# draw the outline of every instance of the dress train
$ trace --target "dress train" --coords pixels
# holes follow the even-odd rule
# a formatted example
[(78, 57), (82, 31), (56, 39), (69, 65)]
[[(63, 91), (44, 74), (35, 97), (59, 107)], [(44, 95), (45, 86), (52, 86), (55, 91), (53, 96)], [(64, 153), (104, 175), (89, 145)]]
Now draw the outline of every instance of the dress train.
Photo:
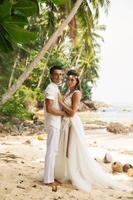
[(72, 184), (78, 188), (83, 190), (87, 192), (91, 191), (91, 189), (92, 185), (96, 185), (100, 187), (102, 186), (106, 187), (110, 187), (115, 189), (127, 191), (132, 191), (132, 189), (126, 186), (121, 184), (117, 181), (115, 181), (111, 175), (103, 169), (101, 165), (95, 160), (91, 156), (89, 153), (89, 150), (86, 143), (85, 139), (83, 126), (81, 121), (77, 114), (75, 114), (74, 117), (70, 118), (64, 118), (62, 121), (61, 138), (60, 136), (59, 150), (58, 154), (56, 158), (55, 173), (55, 178), (61, 182), (71, 180)]

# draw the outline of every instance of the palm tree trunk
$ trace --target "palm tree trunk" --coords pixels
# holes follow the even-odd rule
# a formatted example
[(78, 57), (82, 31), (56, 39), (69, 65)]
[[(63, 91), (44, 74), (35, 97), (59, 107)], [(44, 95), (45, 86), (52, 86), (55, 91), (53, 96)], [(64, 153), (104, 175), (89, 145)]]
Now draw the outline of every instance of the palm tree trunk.
[(15, 71), (17, 63), (17, 58), (16, 58), (12, 68), (12, 72), (9, 80), (8, 89), (10, 89), (12, 84)]
[(13, 81), (15, 71), (17, 64), (17, 63), (19, 56), (19, 52), (15, 59), (15, 61), (12, 68), (12, 72), (9, 80), (8, 89), (10, 89)]
[(51, 52), (51, 50), (47, 58), (43, 68), (42, 73), (39, 79), (38, 83), (37, 88), (39, 88), (42, 82), (45, 70), (46, 67), (49, 60), (49, 59)]
[(60, 26), (52, 35), (47, 42), (43, 47), (41, 50), (31, 63), (29, 64), (24, 72), (19, 78), (16, 82), (16, 83), (12, 85), (12, 86), (2, 97), (0, 103), (0, 105), (3, 105), (8, 99), (12, 97), (15, 92), (20, 88), (23, 83), (28, 77), (34, 68), (39, 62), (43, 57), (48, 49), (56, 42), (56, 40), (60, 34), (61, 34), (64, 29), (72, 19), (75, 15), (78, 9), (83, 1), (84, 0), (77, 0), (77, 1), (74, 6), (70, 13)]
[(83, 44), (80, 49), (80, 51), (76, 60), (75, 64), (75, 68), (79, 67), (78, 66), (79, 61), (82, 53), (83, 48)]
[(75, 41), (77, 33), (77, 25), (75, 15), (72, 20), (71, 20), (69, 24), (70, 32), (70, 38), (72, 39), (74, 47), (76, 42), (77, 41)]

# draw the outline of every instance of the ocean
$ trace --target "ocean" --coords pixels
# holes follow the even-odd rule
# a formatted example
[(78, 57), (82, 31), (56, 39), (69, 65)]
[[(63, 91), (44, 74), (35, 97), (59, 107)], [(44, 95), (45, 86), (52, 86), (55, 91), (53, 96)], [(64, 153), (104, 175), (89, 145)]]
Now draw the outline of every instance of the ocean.
[(101, 108), (96, 111), (88, 111), (81, 113), (79, 113), (80, 116), (84, 123), (85, 122), (93, 121), (97, 120), (107, 122), (112, 122), (129, 123), (133, 123), (133, 106), (131, 105), (123, 105), (119, 106), (117, 105), (113, 105), (106, 108)]

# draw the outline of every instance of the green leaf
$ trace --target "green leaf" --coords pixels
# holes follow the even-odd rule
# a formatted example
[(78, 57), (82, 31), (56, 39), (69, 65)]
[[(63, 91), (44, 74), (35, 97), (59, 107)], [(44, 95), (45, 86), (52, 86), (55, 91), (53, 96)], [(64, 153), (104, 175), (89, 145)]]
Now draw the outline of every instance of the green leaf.
[(13, 6), (13, 13), (18, 14), (16, 13), (21, 13), (23, 15), (28, 17), (33, 15), (37, 13), (38, 13), (38, 7), (36, 2), (31, 0), (26, 1), (28, 0), (20, 0), (14, 5)]
[(2, 4), (0, 4), (0, 21), (1, 21), (5, 18), (11, 15), (11, 9), (12, 5), (8, 0), (4, 0)]
[(64, 4), (64, 0), (52, 0), (53, 3), (59, 5), (63, 5)]
[(13, 41), (17, 43), (26, 43), (32, 41), (36, 39), (36, 33), (30, 32), (21, 28), (18, 26), (14, 24), (10, 25), (12, 24), (8, 24), (4, 23), (4, 27)]
[(7, 53), (13, 50), (11, 43), (5, 38), (1, 32), (0, 33), (0, 50), (3, 52)]
[(10, 24), (12, 27), (12, 23), (13, 24), (23, 27), (28, 24), (28, 21), (26, 17), (21, 16), (17, 16), (13, 15), (15, 16), (10, 16), (10, 17), (5, 19), (4, 22), (4, 24)]

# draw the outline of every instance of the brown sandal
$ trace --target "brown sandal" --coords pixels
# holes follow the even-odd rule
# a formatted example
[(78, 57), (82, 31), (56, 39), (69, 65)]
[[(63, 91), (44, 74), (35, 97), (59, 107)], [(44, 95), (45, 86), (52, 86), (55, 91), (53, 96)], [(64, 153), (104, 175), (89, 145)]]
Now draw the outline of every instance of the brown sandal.
[(52, 190), (53, 192), (57, 192), (57, 185), (52, 185)]
[(53, 192), (57, 192), (57, 185), (54, 183), (46, 183), (45, 185), (52, 187), (52, 190)]

